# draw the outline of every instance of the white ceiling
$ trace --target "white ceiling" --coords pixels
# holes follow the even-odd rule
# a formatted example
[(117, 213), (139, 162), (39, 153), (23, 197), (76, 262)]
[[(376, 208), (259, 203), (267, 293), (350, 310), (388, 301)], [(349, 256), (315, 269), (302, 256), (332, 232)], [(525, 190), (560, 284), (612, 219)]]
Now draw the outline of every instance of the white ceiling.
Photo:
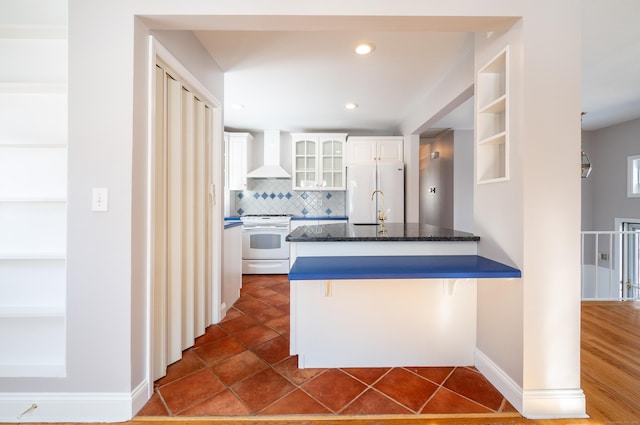
[[(458, 60), (473, 49), (473, 33), (452, 31), (442, 32), (418, 30), (414, 27), (386, 25), (382, 30), (371, 31), (371, 26), (358, 25), (356, 29), (306, 30), (302, 28), (288, 31), (268, 30), (254, 31), (197, 30), (193, 32), (225, 73), (225, 128), (260, 132), (265, 129), (280, 129), (284, 131), (327, 131), (342, 130), (398, 134), (400, 124), (420, 102), (428, 102), (428, 95), (457, 65)], [(588, 113), (583, 117), (583, 129), (592, 130), (640, 117), (640, 25), (637, 21), (640, 16), (640, 0), (583, 0), (583, 29), (582, 110)], [(433, 126), (440, 128), (473, 128), (473, 101), (468, 101)], [(353, 53), (354, 46), (363, 40), (376, 44), (376, 50), (369, 56), (358, 56)], [(359, 104), (358, 109), (347, 111), (342, 107), (347, 101)], [(241, 110), (232, 109), (232, 104), (241, 104), (246, 107)]]

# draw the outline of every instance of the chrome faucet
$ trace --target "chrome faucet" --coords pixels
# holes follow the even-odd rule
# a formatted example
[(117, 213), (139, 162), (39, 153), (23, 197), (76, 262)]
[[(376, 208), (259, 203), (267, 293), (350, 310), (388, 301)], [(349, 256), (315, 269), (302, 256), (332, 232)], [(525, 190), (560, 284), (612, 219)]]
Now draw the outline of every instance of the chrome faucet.
[(387, 213), (385, 212), (384, 205), (384, 195), (383, 191), (379, 190), (375, 190), (372, 194), (371, 199), (373, 201), (376, 194), (376, 192), (380, 194), (382, 198), (381, 207), (378, 211), (377, 217), (380, 222), (381, 222), (381, 226), (384, 227), (384, 223), (387, 218)]

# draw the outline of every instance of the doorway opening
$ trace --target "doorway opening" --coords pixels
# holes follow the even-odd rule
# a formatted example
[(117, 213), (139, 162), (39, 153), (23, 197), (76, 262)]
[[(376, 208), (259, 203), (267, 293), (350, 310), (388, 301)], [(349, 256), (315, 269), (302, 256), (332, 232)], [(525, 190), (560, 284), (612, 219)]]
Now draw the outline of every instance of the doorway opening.
[(221, 138), (222, 130), (220, 105), (168, 51), (152, 39), (150, 79), (150, 92), (149, 189), (148, 200), (149, 222), (148, 258), (149, 290), (148, 342), (149, 350), (148, 387), (152, 392), (154, 381), (165, 375), (168, 365), (182, 358), (182, 351), (194, 345), (195, 338), (204, 334), (207, 327), (219, 320), (220, 300), (220, 249), (221, 239), (222, 219), (221, 208), (215, 203), (215, 187), (222, 177), (214, 164), (221, 164)]
[(622, 231), (621, 246), (621, 289), (623, 298), (628, 299), (636, 299), (640, 298), (640, 220), (628, 220), (621, 223), (620, 231)]

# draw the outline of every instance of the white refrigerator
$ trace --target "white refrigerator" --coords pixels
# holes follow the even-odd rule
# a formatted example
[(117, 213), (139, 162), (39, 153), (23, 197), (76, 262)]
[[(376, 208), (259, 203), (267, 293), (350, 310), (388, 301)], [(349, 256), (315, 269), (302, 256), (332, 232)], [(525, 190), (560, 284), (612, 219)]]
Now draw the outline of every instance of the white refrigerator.
[(347, 215), (350, 224), (377, 224), (378, 210), (384, 210), (387, 214), (387, 223), (404, 223), (404, 164), (400, 162), (364, 162), (347, 165)]

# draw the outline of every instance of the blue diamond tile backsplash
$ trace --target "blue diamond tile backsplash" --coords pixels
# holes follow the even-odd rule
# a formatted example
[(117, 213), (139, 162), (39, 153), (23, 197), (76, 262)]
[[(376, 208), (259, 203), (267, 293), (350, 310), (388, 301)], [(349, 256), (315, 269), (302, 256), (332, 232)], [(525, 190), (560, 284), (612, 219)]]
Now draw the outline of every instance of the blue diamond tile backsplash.
[(255, 179), (248, 183), (248, 191), (231, 191), (231, 211), (238, 215), (247, 214), (291, 214), (295, 216), (322, 217), (341, 217), (345, 215), (345, 201), (346, 197), (344, 191), (292, 191), (291, 180), (277, 179)]

